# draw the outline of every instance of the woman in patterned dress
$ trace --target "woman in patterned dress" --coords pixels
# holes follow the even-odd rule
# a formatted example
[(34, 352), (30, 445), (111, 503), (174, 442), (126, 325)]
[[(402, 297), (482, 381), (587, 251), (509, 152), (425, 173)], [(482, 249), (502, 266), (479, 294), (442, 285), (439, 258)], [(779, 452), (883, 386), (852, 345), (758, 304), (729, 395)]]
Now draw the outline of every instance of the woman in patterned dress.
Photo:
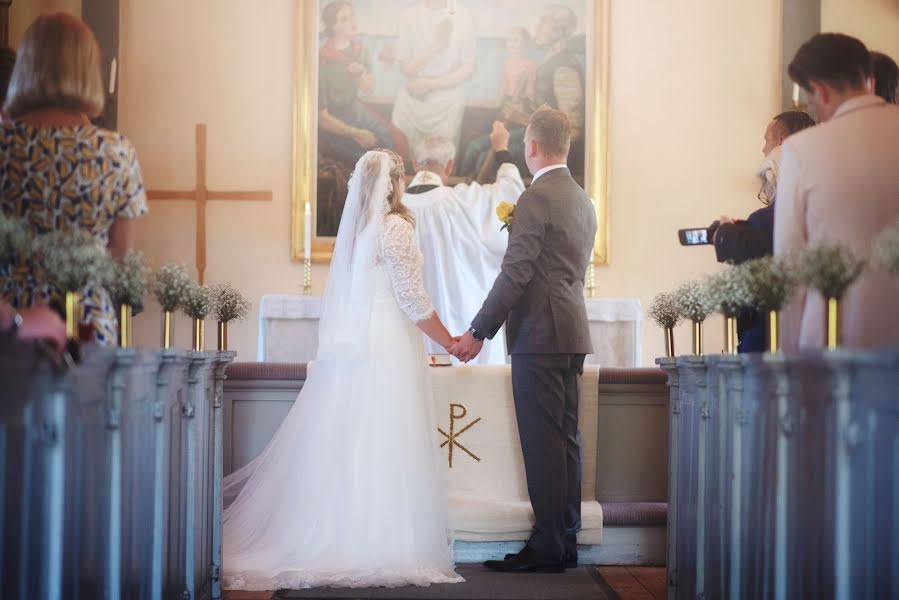
[[(135, 150), (124, 136), (92, 125), (89, 120), (103, 114), (104, 92), (100, 69), (100, 51), (92, 31), (80, 20), (63, 12), (39, 17), (27, 30), (21, 43), (3, 111), (4, 120), (0, 125), (0, 209), (7, 217), (20, 219), (34, 236), (58, 231), (75, 234), (86, 231), (118, 260), (134, 247), (136, 228), (134, 219), (147, 213), (146, 197)], [(17, 308), (57, 301), (50, 286), (37, 282), (32, 273), (23, 272), (8, 265), (0, 268), (0, 295)], [(116, 343), (116, 312), (107, 290), (90, 285), (84, 292), (84, 324), (91, 327), (94, 341), (103, 344)]]

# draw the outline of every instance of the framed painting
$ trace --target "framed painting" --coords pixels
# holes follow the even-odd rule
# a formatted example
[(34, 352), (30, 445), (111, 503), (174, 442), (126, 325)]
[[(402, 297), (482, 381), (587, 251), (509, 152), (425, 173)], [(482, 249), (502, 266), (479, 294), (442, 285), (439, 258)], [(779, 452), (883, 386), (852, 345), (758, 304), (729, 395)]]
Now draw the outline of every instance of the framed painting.
[(395, 149), (410, 165), (416, 146), (426, 137), (437, 135), (450, 139), (457, 148), (453, 181), (490, 181), (488, 135), (495, 120), (503, 120), (511, 133), (510, 153), (528, 181), (523, 152), (523, 133), (530, 113), (544, 104), (565, 111), (572, 122), (573, 134), (569, 168), (594, 201), (599, 225), (594, 250), (594, 264), (608, 263), (608, 70), (609, 0), (308, 0), (297, 0), (296, 39), (291, 258), (325, 263), (330, 259), (353, 166), (368, 148)]

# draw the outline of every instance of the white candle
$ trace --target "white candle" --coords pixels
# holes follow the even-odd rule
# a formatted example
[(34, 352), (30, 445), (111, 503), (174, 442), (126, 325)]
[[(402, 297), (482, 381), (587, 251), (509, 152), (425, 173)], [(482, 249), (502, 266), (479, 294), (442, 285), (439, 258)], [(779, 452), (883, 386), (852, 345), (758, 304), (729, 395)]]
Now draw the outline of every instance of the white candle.
[(116, 90), (117, 70), (117, 59), (113, 58), (110, 65), (109, 91), (109, 95), (114, 95)]
[(306, 201), (305, 206), (304, 240), (304, 259), (311, 259), (312, 228), (311, 211), (310, 202)]
[(800, 86), (794, 82), (793, 87), (792, 100), (794, 108), (799, 105)]

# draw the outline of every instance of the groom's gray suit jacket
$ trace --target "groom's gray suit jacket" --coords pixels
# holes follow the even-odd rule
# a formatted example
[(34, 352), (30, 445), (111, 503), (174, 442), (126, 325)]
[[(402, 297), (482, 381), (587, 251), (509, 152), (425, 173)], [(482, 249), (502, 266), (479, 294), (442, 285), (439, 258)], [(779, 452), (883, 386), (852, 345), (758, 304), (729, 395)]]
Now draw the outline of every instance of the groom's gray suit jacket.
[(471, 326), (491, 339), (506, 321), (507, 346), (509, 354), (588, 354), (593, 352), (584, 299), (584, 278), (592, 252), (597, 226), (595, 211), (586, 193), (575, 181), (566, 167), (546, 172), (522, 194), (515, 208), (508, 245), (499, 276)]

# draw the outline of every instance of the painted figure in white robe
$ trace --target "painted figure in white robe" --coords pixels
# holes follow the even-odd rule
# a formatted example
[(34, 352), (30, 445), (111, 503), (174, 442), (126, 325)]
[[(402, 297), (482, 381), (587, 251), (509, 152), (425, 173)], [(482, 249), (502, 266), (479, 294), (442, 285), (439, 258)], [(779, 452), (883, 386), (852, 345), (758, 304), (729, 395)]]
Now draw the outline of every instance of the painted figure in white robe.
[[(450, 331), (465, 331), (471, 314), (476, 313), (499, 272), (509, 236), (496, 216), (496, 207), (501, 202), (515, 203), (525, 188), (520, 173), (511, 161), (508, 151), (509, 132), (502, 123), (496, 122), (490, 137), (496, 159), (500, 164), (495, 184), (460, 184), (450, 188), (445, 183), (453, 168), (454, 146), (447, 138), (429, 137), (416, 148), (414, 165), (417, 172), (402, 200), (415, 218), (418, 243), (424, 256), (424, 278), (425, 288)], [(497, 335), (485, 342), (483, 350), (474, 362), (484, 364), (502, 364), (506, 362), (505, 336)], [(430, 353), (443, 352), (436, 344), (428, 341)]]
[(474, 73), (476, 47), (474, 23), (468, 10), (460, 5), (453, 14), (448, 14), (445, 0), (422, 0), (403, 11), (399, 20), (396, 54), (402, 74), (406, 79), (398, 91), (392, 116), (393, 124), (406, 135), (410, 148), (415, 148), (428, 136), (442, 136), (457, 144), (465, 105), (464, 84)]

